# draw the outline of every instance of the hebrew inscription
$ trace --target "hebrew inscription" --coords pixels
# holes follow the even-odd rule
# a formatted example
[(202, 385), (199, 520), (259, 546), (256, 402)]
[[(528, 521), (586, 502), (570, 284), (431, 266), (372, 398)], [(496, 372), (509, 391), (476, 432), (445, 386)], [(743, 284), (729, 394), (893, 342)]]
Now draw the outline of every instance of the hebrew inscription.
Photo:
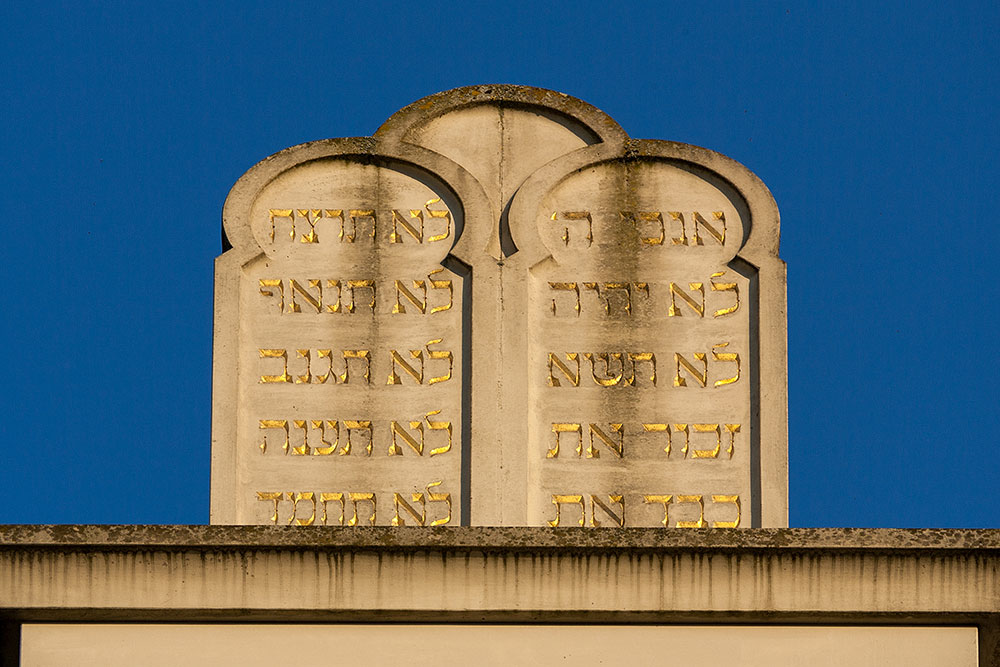
[[(420, 181), (389, 164), (376, 165), (339, 160), (301, 165), (282, 174), (263, 189), (249, 212), (250, 226), (262, 252), (244, 265), (239, 276), (241, 309), (239, 403), (235, 456), (241, 479), (235, 500), (238, 522), (304, 525), (442, 525), (456, 520), (461, 511), (461, 428), (463, 418), (462, 377), (462, 277), (442, 265), (460, 222), (443, 201), (443, 185)], [(438, 511), (436, 503), (446, 503), (447, 511)]]
[(531, 87), (467, 87), (422, 100), (392, 116), (373, 137), (316, 141), (279, 152), (249, 170), (232, 189), (223, 213), (227, 250), (217, 259), (213, 435), (212, 522), (312, 527), (506, 525), (591, 529), (623, 527), (724, 529), (787, 525), (784, 265), (778, 257), (778, 212), (766, 188), (746, 168), (706, 149), (668, 142), (631, 139), (609, 116), (576, 99)]
[[(536, 203), (534, 223), (548, 254), (528, 270), (529, 367), (527, 389), (532, 407), (528, 451), (529, 525), (733, 527), (740, 526), (740, 499), (752, 496), (749, 448), (745, 435), (751, 409), (749, 308), (742, 307), (751, 284), (731, 263), (744, 233), (744, 220), (730, 192), (666, 161), (639, 163), (611, 162), (576, 172), (555, 185)], [(716, 508), (719, 503), (734, 505), (737, 509)]]

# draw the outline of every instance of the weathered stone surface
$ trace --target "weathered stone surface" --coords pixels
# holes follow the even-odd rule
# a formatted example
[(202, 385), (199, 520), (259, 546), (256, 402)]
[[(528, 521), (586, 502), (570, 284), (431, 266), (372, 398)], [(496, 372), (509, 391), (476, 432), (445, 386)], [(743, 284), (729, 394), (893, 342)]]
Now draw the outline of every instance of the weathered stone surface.
[(663, 141), (634, 140), (600, 110), (562, 94), (526, 87), (480, 85), (430, 96), (398, 112), (371, 138), (318, 141), (287, 149), (256, 165), (234, 186), (224, 209), (224, 227), (232, 248), (217, 260), (212, 493), (212, 523), (540, 526), (783, 526), (787, 524), (787, 467), (784, 264), (778, 257), (778, 213), (764, 185), (741, 165), (705, 149)]
[(21, 666), (26, 667), (115, 667), (119, 666), (170, 667), (180, 664), (238, 665), (248, 667), (306, 663), (380, 665), (398, 663), (433, 664), (439, 667), (465, 667), (475, 655), (475, 665), (505, 667), (514, 664), (549, 665), (564, 663), (579, 667), (619, 664), (659, 664), (686, 665), (734, 664), (743, 667), (797, 667), (807, 662), (812, 667), (974, 667), (977, 663), (977, 633), (975, 627), (769, 627), (753, 626), (487, 625), (410, 623), (386, 625), (326, 624), (267, 625), (185, 624), (31, 624), (23, 627)]
[(407, 621), (424, 620), (461, 621), (516, 620), (538, 622), (750, 622), (980, 624), (1000, 613), (1000, 531), (931, 531), (762, 529), (758, 531), (622, 529), (595, 530), (458, 527), (454, 528), (320, 527), (314, 530), (268, 526), (12, 526), (0, 528), (0, 616), (25, 620), (218, 620)]

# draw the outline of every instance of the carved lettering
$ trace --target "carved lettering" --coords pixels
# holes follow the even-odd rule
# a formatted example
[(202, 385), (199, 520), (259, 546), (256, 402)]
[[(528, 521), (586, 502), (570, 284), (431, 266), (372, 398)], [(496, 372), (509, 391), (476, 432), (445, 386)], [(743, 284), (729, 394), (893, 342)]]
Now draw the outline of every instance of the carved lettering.
[(600, 507), (607, 516), (620, 527), (625, 527), (625, 504), (623, 495), (619, 494), (609, 494), (608, 497), (611, 503), (618, 503), (620, 509), (618, 514), (614, 514), (616, 513), (596, 495), (591, 495), (591, 527), (599, 527), (603, 524), (597, 519), (596, 512), (597, 507)]
[[(287, 453), (289, 446), (289, 429), (287, 420), (259, 420), (259, 429), (263, 430), (268, 429), (282, 429), (284, 432), (284, 440), (281, 448)], [(262, 454), (266, 453), (267, 447), (267, 436), (265, 432), (263, 440), (259, 446), (261, 450)]]
[(270, 234), (270, 238), (273, 243), (275, 239), (276, 221), (280, 219), (287, 219), (291, 226), (289, 234), (290, 239), (294, 241), (295, 233), (295, 226), (292, 209), (269, 209)]
[(369, 519), (370, 525), (375, 525), (376, 519), (376, 496), (374, 492), (367, 492), (361, 493), (349, 492), (348, 497), (352, 504), (353, 510), (353, 517), (349, 520), (347, 525), (351, 526), (355, 526), (359, 525), (359, 521), (358, 504), (366, 502), (371, 504), (371, 513)]
[[(572, 221), (586, 221), (587, 234), (584, 237), (589, 248), (593, 242), (593, 221), (589, 211), (569, 211), (559, 214), (554, 211), (551, 215), (551, 221), (557, 221), (557, 217), (561, 217), (563, 220)], [(570, 240), (570, 227), (568, 224), (564, 226), (564, 231), (561, 238), (568, 247)]]
[(609, 435), (596, 424), (589, 424), (590, 441), (590, 445), (587, 451), (587, 458), (600, 458), (600, 452), (595, 446), (595, 437), (620, 459), (624, 454), (624, 433), (623, 424), (619, 423), (615, 424), (610, 424), (612, 432), (618, 435), (616, 439)]
[(374, 443), (372, 424), (371, 420), (343, 420), (346, 432), (345, 442), (338, 454), (344, 456), (349, 456), (352, 451), (352, 433), (358, 431), (367, 432), (367, 442), (365, 446), (365, 455), (370, 457), (372, 454)]
[(339, 501), (340, 505), (340, 515), (338, 521), (338, 525), (344, 526), (345, 512), (346, 511), (344, 493), (322, 492), (319, 497), (319, 499), (323, 506), (323, 514), (321, 520), (324, 525), (328, 525), (328, 503), (332, 501)]
[(727, 283), (718, 282), (714, 279), (721, 278), (725, 273), (725, 271), (713, 273), (711, 277), (712, 292), (719, 291), (723, 292), (728, 291), (734, 292), (735, 304), (729, 307), (716, 310), (712, 316), (716, 318), (731, 314), (737, 311), (740, 305), (739, 291), (737, 282), (725, 282)]
[(392, 313), (407, 313), (406, 308), (399, 298), (402, 296), (412, 304), (422, 314), (426, 312), (427, 302), (427, 286), (424, 280), (412, 280), (414, 290), (422, 291), (422, 296), (418, 296), (409, 290), (401, 280), (395, 280), (394, 284), (396, 292), (396, 302), (392, 309)]
[(261, 359), (281, 359), (283, 362), (283, 370), (281, 375), (261, 375), (259, 383), (292, 383), (292, 378), (288, 371), (288, 357), (285, 349), (259, 349), (259, 354)]
[(705, 296), (703, 283), (699, 282), (692, 282), (688, 284), (692, 292), (697, 292), (700, 297), (700, 301), (693, 298), (687, 294), (675, 283), (671, 282), (669, 286), (671, 299), (671, 304), (668, 310), (668, 316), (672, 317), (683, 315), (682, 311), (677, 307), (676, 297), (680, 297), (683, 303), (693, 310), (700, 317), (704, 317), (705, 305)]
[(577, 456), (581, 456), (583, 449), (582, 428), (580, 423), (552, 423), (552, 430), (555, 436), (555, 443), (553, 447), (547, 451), (546, 458), (558, 458), (560, 450), (560, 434), (569, 432), (577, 434), (577, 443), (575, 449)]
[(424, 226), (423, 211), (419, 209), (412, 209), (408, 211), (410, 219), (419, 221), (419, 226), (413, 225), (397, 210), (392, 210), (392, 228), (390, 236), (390, 243), (402, 243), (402, 238), (398, 232), (399, 225), (414, 239), (419, 243), (423, 243), (423, 232)]
[(400, 505), (411, 517), (418, 525), (424, 526), (426, 522), (426, 504), (423, 493), (411, 493), (411, 502), (420, 504), (420, 514), (398, 493), (394, 493), (394, 516), (390, 523), (394, 526), (406, 525), (404, 519), (399, 515)]
[(553, 494), (551, 497), (556, 509), (555, 519), (547, 521), (549, 526), (556, 527), (560, 526), (561, 518), (561, 510), (562, 506), (567, 504), (580, 506), (581, 512), (579, 522), (579, 526), (584, 526), (586, 515), (586, 509), (582, 495), (559, 495)]
[(426, 489), (428, 503), (445, 503), (447, 513), (445, 517), (434, 520), (430, 523), (431, 527), (448, 524), (451, 520), (452, 514), (452, 502), (450, 493), (440, 493), (432, 492), (431, 489), (439, 487), (444, 482), (438, 481), (427, 484)]
[(272, 523), (277, 524), (278, 518), (278, 506), (285, 495), (280, 491), (278, 492), (257, 492), (257, 501), (273, 502), (273, 514), (271, 518)]
[(549, 386), (556, 387), (561, 386), (561, 382), (553, 373), (553, 367), (557, 368), (566, 376), (564, 381), (568, 380), (572, 386), (577, 387), (580, 382), (580, 363), (578, 353), (566, 353), (565, 355), (568, 362), (575, 362), (576, 366), (575, 372), (554, 353), (548, 353), (548, 366), (549, 370), (548, 381)]
[(451, 233), (451, 229), (452, 217), (450, 211), (446, 209), (431, 209), (430, 206), (441, 202), (441, 198), (435, 198), (428, 200), (425, 204), (425, 209), (432, 220), (445, 220), (445, 229), (443, 233), (429, 236), (428, 243), (443, 241), (449, 237)]
[(711, 224), (698, 212), (693, 212), (692, 216), (694, 223), (694, 230), (693, 245), (704, 245), (704, 237), (699, 235), (699, 228), (703, 227), (720, 245), (724, 245), (726, 230), (726, 222), (724, 212), (720, 211), (715, 211), (711, 213), (715, 223), (720, 227), (716, 227)]
[[(548, 282), (550, 289), (560, 291), (572, 291), (575, 295), (575, 304), (574, 309), (578, 317), (581, 311), (580, 292), (579, 288), (576, 282)], [(554, 316), (557, 312), (556, 300), (554, 297), (551, 302), (551, 310)]]
[[(287, 492), (287, 499), (292, 502), (292, 509), (288, 524), (294, 523), (301, 526), (308, 526), (314, 524), (316, 516), (316, 500), (313, 492)], [(306, 519), (300, 519), (297, 515), (299, 502), (304, 500), (310, 501), (312, 510), (311, 515)]]
[(371, 220), (371, 227), (370, 238), (375, 239), (377, 226), (375, 211), (371, 209), (353, 209), (349, 211), (348, 216), (351, 222), (352, 228), (349, 233), (345, 233), (344, 227), (347, 223), (342, 220), (341, 234), (340, 238), (342, 242), (354, 243), (356, 239), (359, 223), (360, 221)]

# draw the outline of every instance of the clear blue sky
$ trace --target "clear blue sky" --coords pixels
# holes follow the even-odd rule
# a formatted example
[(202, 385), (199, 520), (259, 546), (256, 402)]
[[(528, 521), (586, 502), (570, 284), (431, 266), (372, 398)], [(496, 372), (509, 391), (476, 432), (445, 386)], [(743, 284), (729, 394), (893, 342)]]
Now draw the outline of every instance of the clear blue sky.
[(995, 335), (1000, 325), (997, 262), (1000, 131), (997, 120), (1000, 7), (997, 2), (746, 4), (580, 2), (567, 3), (3, 3), (0, 72), (3, 94), (0, 176), (5, 218), (0, 263), (0, 344), (3, 354), (0, 487), (4, 492), (0, 523), (202, 523), (208, 521), (213, 258), (220, 252), (220, 213), (227, 191), (244, 171), (272, 152), (312, 139), (369, 135), (396, 109), (433, 92), (476, 83), (519, 83), (557, 89), (611, 113), (633, 137), (677, 140), (714, 149), (743, 162), (769, 185), (782, 211), (782, 256), (788, 264), (791, 524), (799, 526), (997, 527), (999, 369)]

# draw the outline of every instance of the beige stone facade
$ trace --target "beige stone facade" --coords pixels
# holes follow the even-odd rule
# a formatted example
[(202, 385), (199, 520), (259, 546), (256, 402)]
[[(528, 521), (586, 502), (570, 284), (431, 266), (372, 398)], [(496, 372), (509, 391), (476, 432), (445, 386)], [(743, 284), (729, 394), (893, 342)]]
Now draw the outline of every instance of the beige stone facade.
[[(664, 636), (690, 636), (674, 626), (702, 625), (717, 635), (719, 648), (726, 647), (729, 626), (768, 626), (778, 643), (799, 641), (778, 631), (798, 625), (817, 631), (798, 635), (817, 647), (831, 645), (826, 626), (858, 630), (839, 641), (842, 658), (872, 639), (885, 656), (909, 656), (910, 641), (963, 647), (975, 632), (979, 665), (1000, 666), (1000, 535), (999, 531), (803, 529), (764, 529), (751, 531), (616, 529), (354, 527), (98, 526), (0, 526), (0, 613), (6, 625), (7, 664), (16, 664), (22, 623), (282, 624), (271, 637), (293, 640), (301, 625), (321, 625), (346, 638), (351, 630), (342, 624), (397, 624), (433, 627), (442, 656), (447, 653), (455, 624), (571, 625), (592, 627), (603, 638), (609, 626), (625, 628), (622, 637), (640, 627), (663, 628)], [(736, 630), (751, 647), (762, 635)], [(869, 629), (893, 628), (880, 641)], [(934, 629), (967, 629), (935, 638)], [(962, 665), (968, 650), (952, 661), (929, 664)], [(898, 664), (870, 659), (849, 664), (869, 665)], [(906, 628), (925, 629), (902, 640)], [(223, 644), (232, 633), (216, 635)]]
[(436, 94), (399, 111), (371, 137), (318, 141), (287, 149), (261, 162), (237, 182), (225, 204), (224, 225), (231, 248), (217, 259), (212, 484), (213, 524), (754, 527), (787, 525), (787, 463), (784, 263), (779, 259), (777, 206), (764, 186), (748, 169), (710, 150), (664, 141), (631, 139), (611, 118), (584, 102), (552, 91), (517, 86), (477, 86)]

